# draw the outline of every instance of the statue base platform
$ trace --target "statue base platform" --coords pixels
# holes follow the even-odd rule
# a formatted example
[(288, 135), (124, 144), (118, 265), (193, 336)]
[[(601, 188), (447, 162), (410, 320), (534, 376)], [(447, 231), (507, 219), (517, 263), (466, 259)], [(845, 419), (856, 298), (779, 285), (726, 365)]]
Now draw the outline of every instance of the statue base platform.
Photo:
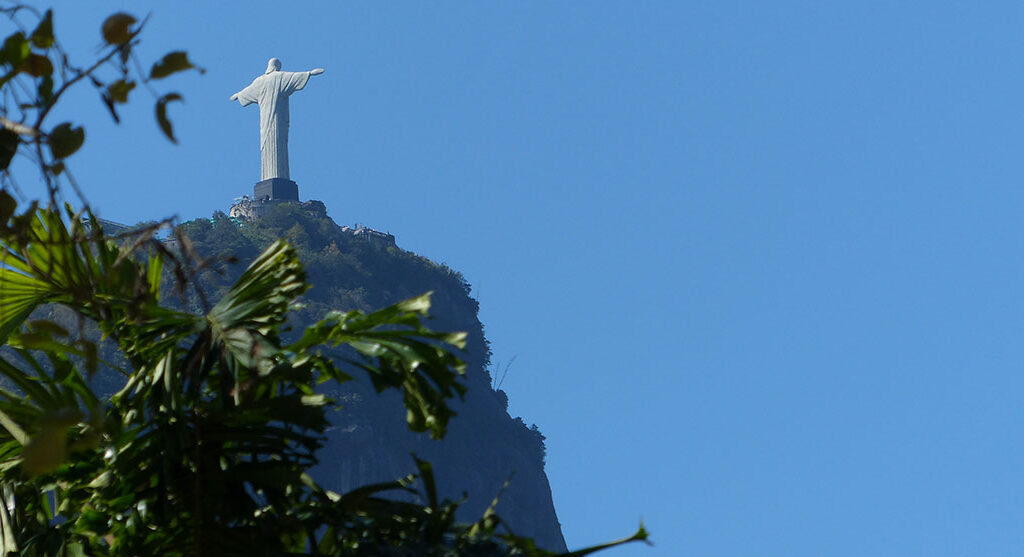
[(254, 199), (257, 200), (265, 199), (287, 201), (299, 201), (297, 184), (290, 180), (282, 178), (273, 178), (257, 182), (254, 187)]

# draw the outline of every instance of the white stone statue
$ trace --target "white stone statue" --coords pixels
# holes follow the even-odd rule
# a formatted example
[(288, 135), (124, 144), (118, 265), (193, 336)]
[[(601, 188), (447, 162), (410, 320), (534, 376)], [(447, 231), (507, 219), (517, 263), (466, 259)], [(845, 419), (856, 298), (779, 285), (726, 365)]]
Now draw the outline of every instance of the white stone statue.
[(290, 179), (289, 171), (288, 156), (289, 96), (304, 87), (310, 77), (324, 73), (322, 67), (305, 72), (282, 72), (280, 59), (270, 58), (265, 74), (258, 77), (247, 87), (230, 97), (231, 102), (237, 100), (243, 107), (253, 103), (258, 103), (260, 111), (261, 181), (275, 178)]

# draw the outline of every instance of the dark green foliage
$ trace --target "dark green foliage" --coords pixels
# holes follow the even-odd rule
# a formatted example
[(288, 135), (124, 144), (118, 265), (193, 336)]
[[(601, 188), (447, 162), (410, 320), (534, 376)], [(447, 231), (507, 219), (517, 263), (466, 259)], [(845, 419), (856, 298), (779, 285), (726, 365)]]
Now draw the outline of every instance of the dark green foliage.
[(15, 154), (18, 146), (19, 139), (17, 133), (5, 128), (0, 129), (0, 170), (6, 169), (9, 165)]
[(206, 71), (196, 66), (189, 60), (186, 52), (182, 51), (175, 51), (167, 54), (159, 61), (153, 65), (150, 74), (150, 79), (159, 79), (164, 78), (178, 72), (190, 69), (195, 69), (202, 73)]
[(35, 29), (31, 34), (30, 39), (33, 45), (41, 49), (47, 49), (54, 45), (53, 24), (53, 15), (52, 10), (47, 10), (37, 25)]
[[(526, 539), (498, 532), (501, 521), (490, 506), (474, 524), (456, 520), (458, 504), (440, 500), (432, 466), (416, 459), (426, 505), (378, 498), (385, 491), (413, 492), (409, 477), (338, 493), (322, 488), (305, 473), (315, 464), (329, 424), (326, 412), (338, 403), (316, 389), (323, 382), (347, 383), (356, 372), (364, 372), (377, 392), (400, 392), (409, 429), (443, 437), (452, 415), (448, 401), (466, 392), (459, 378), (464, 366), (450, 348), (464, 348), (465, 334), (433, 332), (421, 323), (431, 305), (427, 294), (372, 312), (331, 313), (288, 344), (279, 334), (297, 297), (309, 288), (298, 254), (285, 242), (275, 241), (258, 255), (210, 310), (196, 315), (160, 304), (164, 264), (180, 265), (180, 259), (161, 248), (144, 255), (135, 246), (105, 238), (98, 226), (87, 231), (76, 215), (29, 207), (26, 213), (10, 216), (0, 240), (0, 329), (13, 355), (0, 360), (0, 374), (14, 387), (0, 392), (0, 548), (5, 554), (34, 555), (463, 555), (548, 554)], [(127, 361), (119, 390), (105, 403), (87, 384), (100, 365), (95, 344), (73, 340), (67, 328), (53, 321), (26, 320), (42, 304), (59, 304), (94, 322)], [(323, 349), (343, 347), (352, 354), (338, 361)]]
[[(447, 303), (464, 305), (475, 318), (476, 302), (467, 297), (469, 286), (461, 274), (413, 253), (391, 246), (381, 246), (344, 231), (328, 217), (305, 210), (298, 204), (279, 204), (264, 218), (237, 224), (222, 213), (215, 213), (211, 219), (198, 219), (181, 225), (202, 256), (222, 258), (229, 255), (244, 263), (264, 247), (280, 237), (294, 245), (303, 260), (314, 293), (302, 299), (306, 306), (298, 313), (304, 318), (320, 317), (337, 308), (353, 308), (365, 310), (397, 302), (429, 290), (435, 292), (434, 306)], [(220, 266), (227, 275), (218, 280), (212, 270), (207, 276), (213, 288), (232, 279), (239, 266)]]
[(101, 30), (104, 41), (111, 45), (123, 45), (129, 43), (138, 31), (130, 28), (138, 21), (135, 17), (129, 14), (122, 12), (118, 12), (108, 17), (102, 25)]
[(172, 124), (167, 115), (167, 103), (175, 101), (183, 102), (182, 96), (177, 93), (169, 93), (159, 98), (155, 107), (156, 118), (162, 131), (168, 139), (174, 143), (177, 143), (177, 139), (174, 137)]
[(49, 134), (49, 145), (54, 159), (60, 159), (68, 157), (75, 152), (81, 147), (85, 140), (84, 129), (80, 127), (72, 127), (71, 123), (66, 122), (55, 127)]
[[(409, 433), (403, 415), (401, 398), (378, 394), (371, 384), (360, 379), (340, 386), (325, 385), (322, 391), (345, 403), (331, 418), (332, 425), (324, 455), (314, 474), (325, 486), (342, 491), (416, 472), (407, 456), (412, 451), (436, 464), (440, 492), (454, 499), (470, 494), (460, 510), (460, 519), (471, 520), (481, 515), (509, 477), (513, 478), (499, 504), (500, 515), (517, 531), (537, 536), (547, 548), (564, 548), (543, 470), (545, 448), (540, 430), (508, 415), (505, 392), (495, 390), (488, 374), (489, 352), (477, 314), (479, 304), (469, 296), (469, 286), (460, 273), (396, 246), (376, 243), (343, 230), (324, 214), (299, 204), (282, 204), (262, 219), (235, 222), (222, 213), (182, 224), (195, 250), (212, 262), (201, 274), (209, 292), (220, 295), (257, 251), (282, 236), (296, 243), (312, 288), (302, 296), (303, 307), (294, 312), (290, 325), (298, 332), (336, 308), (367, 309), (389, 305), (426, 291), (432, 291), (431, 325), (437, 329), (467, 331), (466, 351), (461, 354), (467, 365), (467, 398), (451, 405), (457, 414), (443, 443), (431, 443)], [(186, 303), (193, 308), (202, 305), (192, 296)], [(224, 263), (229, 255), (237, 255), (238, 263)], [(365, 459), (372, 459), (377, 465), (365, 468)]]

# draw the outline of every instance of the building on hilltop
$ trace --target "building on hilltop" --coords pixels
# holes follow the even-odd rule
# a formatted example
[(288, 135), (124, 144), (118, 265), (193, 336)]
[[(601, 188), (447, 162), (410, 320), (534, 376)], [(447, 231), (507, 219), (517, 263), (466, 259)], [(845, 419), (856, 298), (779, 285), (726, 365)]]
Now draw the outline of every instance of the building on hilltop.
[(267, 214), (274, 206), (287, 203), (296, 205), (302, 210), (315, 216), (325, 217), (327, 213), (325, 205), (321, 201), (315, 200), (300, 202), (296, 199), (277, 199), (267, 196), (252, 198), (246, 195), (235, 199), (228, 212), (228, 216), (233, 219), (246, 220), (257, 219)]
[(235, 199), (229, 210), (229, 217), (240, 219), (253, 219), (258, 218), (264, 215), (269, 207), (269, 199), (257, 199), (251, 198), (247, 195)]
[(396, 239), (394, 235), (389, 232), (384, 232), (376, 230), (357, 223), (354, 227), (342, 226), (340, 231), (352, 233), (356, 238), (363, 239), (372, 244), (396, 246)]

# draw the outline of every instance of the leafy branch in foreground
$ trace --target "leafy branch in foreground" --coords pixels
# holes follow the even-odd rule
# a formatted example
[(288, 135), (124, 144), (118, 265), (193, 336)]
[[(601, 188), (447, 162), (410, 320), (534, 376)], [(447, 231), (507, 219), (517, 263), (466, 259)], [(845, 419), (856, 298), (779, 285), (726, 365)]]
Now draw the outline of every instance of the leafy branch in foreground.
[[(166, 54), (146, 73), (134, 52), (145, 23), (126, 13), (114, 13), (104, 21), (101, 28), (103, 46), (98, 56), (87, 65), (77, 66), (54, 34), (54, 15), (52, 10), (41, 13), (33, 8), (19, 3), (0, 2), (0, 10), (17, 30), (5, 37), (0, 48), (0, 138), (0, 178), (5, 186), (18, 187), (8, 169), (15, 155), (20, 152), (39, 166), (47, 186), (51, 206), (55, 206), (60, 187), (59, 180), (63, 178), (83, 197), (63, 162), (80, 149), (85, 139), (85, 128), (72, 122), (63, 122), (51, 127), (47, 125), (48, 116), (67, 91), (81, 82), (87, 82), (95, 89), (115, 122), (119, 122), (118, 105), (127, 103), (131, 92), (141, 83), (154, 95), (157, 123), (168, 139), (176, 142), (165, 108), (169, 102), (183, 100), (179, 93), (159, 94), (150, 83), (185, 70), (205, 71), (192, 63), (184, 51), (176, 51)], [(33, 26), (22, 25), (21, 15), (32, 15)]]
[[(326, 413), (338, 405), (316, 389), (323, 381), (350, 381), (350, 373), (366, 372), (377, 390), (401, 390), (410, 428), (441, 437), (454, 414), (447, 401), (464, 393), (460, 361), (451, 350), (464, 347), (464, 335), (433, 332), (422, 324), (430, 303), (427, 294), (372, 313), (334, 313), (306, 330), (298, 341), (285, 345), (278, 334), (290, 310), (308, 285), (294, 249), (279, 240), (264, 251), (207, 314), (195, 315), (161, 306), (160, 285), (163, 257), (158, 251), (144, 255), (86, 228), (69, 208), (64, 213), (31, 207), (23, 214), (10, 213), (0, 236), (0, 335), (9, 347), (0, 364), (9, 387), (0, 391), (0, 539), (3, 551), (23, 555), (369, 555), (546, 554), (528, 540), (498, 531), (501, 523), (492, 506), (476, 524), (456, 524), (454, 502), (438, 502), (429, 465), (418, 460), (427, 506), (380, 498), (388, 490), (412, 490), (415, 477), (338, 494), (321, 489), (305, 472), (314, 464), (328, 424)], [(75, 340), (56, 322), (28, 320), (33, 310), (45, 304), (60, 304), (95, 322), (129, 362), (122, 389), (106, 402), (91, 391), (88, 379), (100, 364), (95, 345)], [(340, 351), (349, 354), (337, 362), (323, 353)], [(642, 530), (621, 543), (647, 537)]]

